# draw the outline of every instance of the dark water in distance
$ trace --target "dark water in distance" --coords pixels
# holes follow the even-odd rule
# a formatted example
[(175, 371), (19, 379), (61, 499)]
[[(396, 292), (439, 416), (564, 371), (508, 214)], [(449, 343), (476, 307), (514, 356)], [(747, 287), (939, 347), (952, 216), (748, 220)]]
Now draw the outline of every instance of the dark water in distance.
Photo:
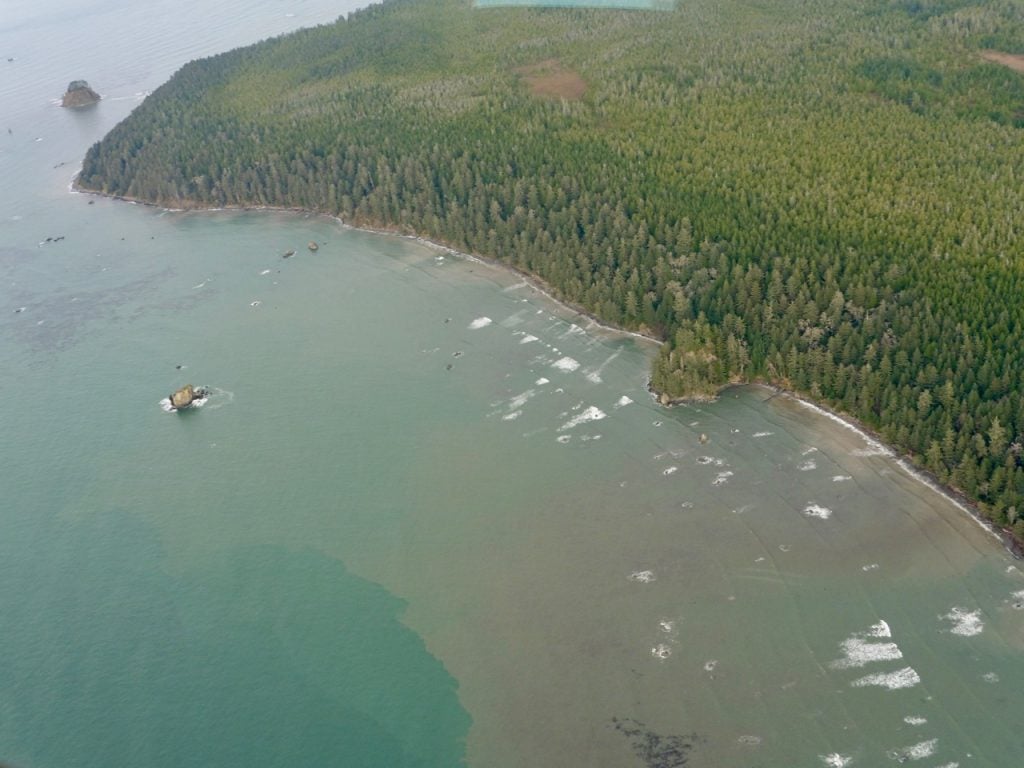
[[(264, 212), (173, 213), (68, 193), (68, 183), (85, 149), (186, 60), (335, 16), (345, 9), (328, 2), (64, 3), (46, 8), (17, 0), (0, 19), (0, 360), (0, 638), (0, 761), (20, 768), (117, 765), (574, 766), (730, 766), (877, 766), (901, 759), (928, 768), (1024, 765), (1016, 714), (1024, 703), (1024, 577), (996, 540), (864, 437), (797, 402), (754, 387), (732, 390), (714, 405), (661, 409), (644, 391), (651, 344), (589, 326), (508, 274), (408, 240), (346, 230), (330, 219)], [(210, 401), (193, 414), (166, 413), (159, 400), (187, 381), (212, 387)], [(106, 98), (94, 109), (73, 113), (54, 105), (69, 80), (85, 78)]]

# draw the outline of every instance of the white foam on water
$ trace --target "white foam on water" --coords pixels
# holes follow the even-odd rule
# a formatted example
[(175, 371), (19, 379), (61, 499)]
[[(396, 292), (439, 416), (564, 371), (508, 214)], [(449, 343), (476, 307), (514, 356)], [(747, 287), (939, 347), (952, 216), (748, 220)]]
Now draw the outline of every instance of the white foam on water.
[(594, 435), (582, 435), (580, 438), (583, 442), (600, 440), (602, 437), (601, 433)]
[(703, 668), (705, 671), (710, 673), (714, 671), (717, 667), (719, 662), (713, 659), (705, 662)]
[(852, 476), (846, 475), (835, 475), (830, 479), (834, 482), (843, 482), (852, 480)]
[(479, 317), (471, 322), (468, 327), (471, 330), (478, 330), (491, 325), (493, 321), (488, 317)]
[(803, 511), (806, 516), (826, 520), (830, 519), (833, 513), (831, 509), (813, 502), (809, 502), (805, 507)]
[(269, 269), (265, 269), (259, 273), (261, 276), (266, 275), (271, 273), (271, 270)]
[(622, 395), (616, 403), (614, 407), (616, 408), (620, 408), (633, 403), (634, 401), (626, 395)]
[(928, 722), (926, 718), (919, 716), (908, 715), (903, 718), (903, 721), (907, 724), (913, 726), (918, 726), (926, 724)]
[(993, 672), (989, 672), (982, 675), (982, 679), (986, 682), (991, 683), (999, 683), (1000, 679), (997, 673)]
[(950, 631), (954, 634), (966, 637), (975, 636), (981, 634), (984, 628), (984, 623), (982, 619), (980, 610), (970, 611), (964, 608), (957, 607), (953, 607), (949, 613), (939, 618), (942, 618), (951, 621), (953, 625)]
[(674, 632), (675, 628), (675, 622), (667, 619), (663, 619), (659, 621), (659, 629), (666, 634), (670, 634)]
[(196, 285), (192, 286), (192, 289), (199, 289), (203, 287), (207, 284), (208, 280), (205, 280), (200, 283)]
[(666, 476), (672, 475), (678, 470), (678, 466), (670, 466), (663, 470), (662, 474)]
[(753, 433), (752, 438), (761, 438), (771, 436), (775, 433), (768, 431), (761, 431), (759, 432)]
[(870, 637), (877, 638), (891, 638), (892, 636), (891, 628), (885, 620), (881, 620), (870, 627), (868, 631), (865, 634)]
[(579, 362), (572, 358), (566, 356), (551, 364), (553, 367), (565, 372), (572, 372), (578, 369), (580, 366)]
[(788, 552), (792, 549), (791, 545), (785, 544), (780, 544), (778, 547), (779, 550), (783, 552)]
[(1020, 600), (1020, 599), (1024, 599), (1024, 590), (1018, 590), (1020, 591), (1016, 591), (1012, 594), (1012, 598)]
[(880, 565), (876, 563), (866, 564), (866, 565), (862, 566), (862, 571), (866, 572), (879, 569)]
[(606, 418), (607, 414), (594, 406), (590, 406), (559, 427), (559, 431), (565, 431), (571, 429), (584, 423), (601, 420)]
[(250, 303), (250, 307), (256, 307), (260, 306), (262, 302), (259, 300), (255, 300)]
[(164, 412), (171, 413), (176, 412), (177, 409), (173, 407), (171, 403), (170, 398), (163, 398), (158, 403), (161, 408)]
[(598, 371), (592, 371), (586, 374), (585, 378), (592, 383), (599, 384), (603, 381)]
[(514, 410), (522, 408), (537, 392), (533, 389), (529, 389), (512, 398), (509, 402), (508, 406), (510, 410)]
[(658, 644), (651, 649), (651, 655), (660, 660), (665, 660), (671, 655), (672, 651), (670, 647), (666, 644)]
[(653, 427), (658, 427), (662, 426), (663, 422), (659, 420), (657, 421), (652, 422)]
[(502, 421), (512, 421), (518, 418), (522, 414), (522, 410), (516, 410), (502, 416)]
[(629, 576), (629, 579), (641, 583), (649, 583), (657, 580), (652, 570), (633, 571)]
[(914, 761), (930, 757), (935, 753), (938, 741), (939, 739), (936, 738), (925, 741), (890, 752), (890, 758), (903, 762), (910, 760)]
[(546, 378), (543, 377), (536, 379), (535, 384), (537, 386), (542, 386), (547, 384), (550, 383), (550, 380)]
[(854, 636), (845, 640), (840, 644), (844, 657), (830, 663), (829, 666), (834, 669), (846, 669), (862, 667), (870, 663), (899, 660), (903, 658), (902, 652), (896, 644), (891, 642), (874, 643), (866, 641), (863, 637)]
[(957, 762), (951, 762), (940, 766), (936, 766), (936, 768), (960, 768), (960, 764)]
[(735, 474), (731, 471), (724, 471), (717, 474), (715, 478), (712, 482), (712, 485), (719, 486), (729, 481), (727, 480)]
[(851, 683), (851, 687), (865, 687), (872, 686), (883, 687), (889, 690), (899, 690), (914, 687), (922, 681), (919, 675), (911, 666), (893, 672), (887, 673), (878, 673), (859, 678)]
[(540, 340), (537, 337), (532, 335), (526, 335), (520, 340), (520, 344), (526, 344)]
[(571, 439), (571, 435), (563, 435), (556, 438), (557, 442), (561, 444), (565, 444), (569, 443)]
[(801, 452), (801, 456), (806, 456), (810, 454), (814, 453), (818, 451), (818, 447), (811, 446)]
[(680, 503), (680, 507), (684, 509), (689, 509), (694, 507), (694, 506), (693, 502), (687, 501)]
[(696, 463), (703, 466), (710, 465), (721, 467), (725, 465), (725, 461), (723, 459), (709, 456), (700, 456), (696, 458)]
[(815, 461), (811, 460), (806, 461), (802, 462), (796, 467), (800, 471), (810, 471), (816, 469), (817, 465)]
[(819, 756), (826, 767), (831, 768), (845, 768), (851, 764), (854, 759), (850, 756), (845, 756), (838, 753), (830, 753), (832, 754)]

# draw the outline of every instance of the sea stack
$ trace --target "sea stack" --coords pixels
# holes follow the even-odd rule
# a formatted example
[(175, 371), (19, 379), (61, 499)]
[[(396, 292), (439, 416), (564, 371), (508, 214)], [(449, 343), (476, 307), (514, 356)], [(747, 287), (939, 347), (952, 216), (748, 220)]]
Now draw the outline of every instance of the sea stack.
[(62, 106), (74, 108), (88, 106), (97, 103), (102, 97), (92, 89), (85, 80), (75, 80), (70, 83), (62, 99)]
[(318, 244), (314, 241), (310, 241), (307, 246), (310, 251), (314, 251), (314, 252), (318, 250)]
[(177, 409), (188, 408), (197, 398), (202, 396), (202, 393), (195, 390), (191, 384), (186, 384), (171, 395), (171, 407)]

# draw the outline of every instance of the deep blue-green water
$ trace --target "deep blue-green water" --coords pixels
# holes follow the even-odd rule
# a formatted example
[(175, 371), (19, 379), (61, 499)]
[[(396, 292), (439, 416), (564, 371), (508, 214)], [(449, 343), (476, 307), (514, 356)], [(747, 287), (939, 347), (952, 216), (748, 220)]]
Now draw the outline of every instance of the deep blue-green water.
[[(733, 389), (714, 405), (660, 408), (645, 391), (651, 343), (594, 327), (507, 273), (413, 241), (349, 230), (331, 219), (267, 212), (176, 213), (73, 194), (67, 186), (85, 149), (186, 60), (333, 17), (345, 9), (328, 2), (131, 3), (66, 0), (47, 8), (16, 0), (0, 19), (0, 428), (0, 762), (19, 768), (139, 766), (622, 766), (878, 766), (905, 759), (924, 768), (1007, 768), (1024, 763), (1016, 714), (1024, 703), (1024, 576), (994, 538), (866, 438), (794, 400), (757, 388)], [(75, 113), (55, 106), (68, 81), (85, 77), (105, 98), (97, 107)], [(206, 405), (190, 413), (167, 413), (160, 401), (187, 381), (212, 388)]]

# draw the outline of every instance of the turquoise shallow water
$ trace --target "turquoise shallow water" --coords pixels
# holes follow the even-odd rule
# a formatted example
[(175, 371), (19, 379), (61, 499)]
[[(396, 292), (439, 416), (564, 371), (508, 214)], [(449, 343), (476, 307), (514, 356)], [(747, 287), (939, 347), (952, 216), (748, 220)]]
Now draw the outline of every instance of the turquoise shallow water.
[[(68, 6), (66, 18), (21, 16), (0, 26), (0, 50), (14, 50), (18, 69), (0, 70), (12, 133), (0, 136), (0, 252), (0, 424), (3, 428), (0, 533), (0, 761), (17, 766), (202, 765), (475, 766), (881, 766), (903, 757), (920, 766), (1015, 766), (1024, 755), (1011, 714), (1024, 702), (1024, 577), (996, 540), (863, 437), (790, 399), (756, 388), (733, 389), (714, 405), (660, 409), (644, 390), (651, 344), (589, 326), (509, 274), (406, 240), (347, 230), (330, 219), (264, 212), (172, 213), (67, 193), (67, 182), (85, 148), (187, 57), (332, 16), (329, 4), (307, 2), (287, 11), (277, 3), (153, 9), (159, 26), (125, 5)], [(69, 113), (50, 104), (73, 77), (85, 77), (110, 98), (88, 113)], [(189, 414), (165, 413), (159, 401), (186, 380), (214, 388), (208, 404)], [(98, 45), (115, 24), (128, 50)], [(175, 25), (180, 46), (154, 30)]]

